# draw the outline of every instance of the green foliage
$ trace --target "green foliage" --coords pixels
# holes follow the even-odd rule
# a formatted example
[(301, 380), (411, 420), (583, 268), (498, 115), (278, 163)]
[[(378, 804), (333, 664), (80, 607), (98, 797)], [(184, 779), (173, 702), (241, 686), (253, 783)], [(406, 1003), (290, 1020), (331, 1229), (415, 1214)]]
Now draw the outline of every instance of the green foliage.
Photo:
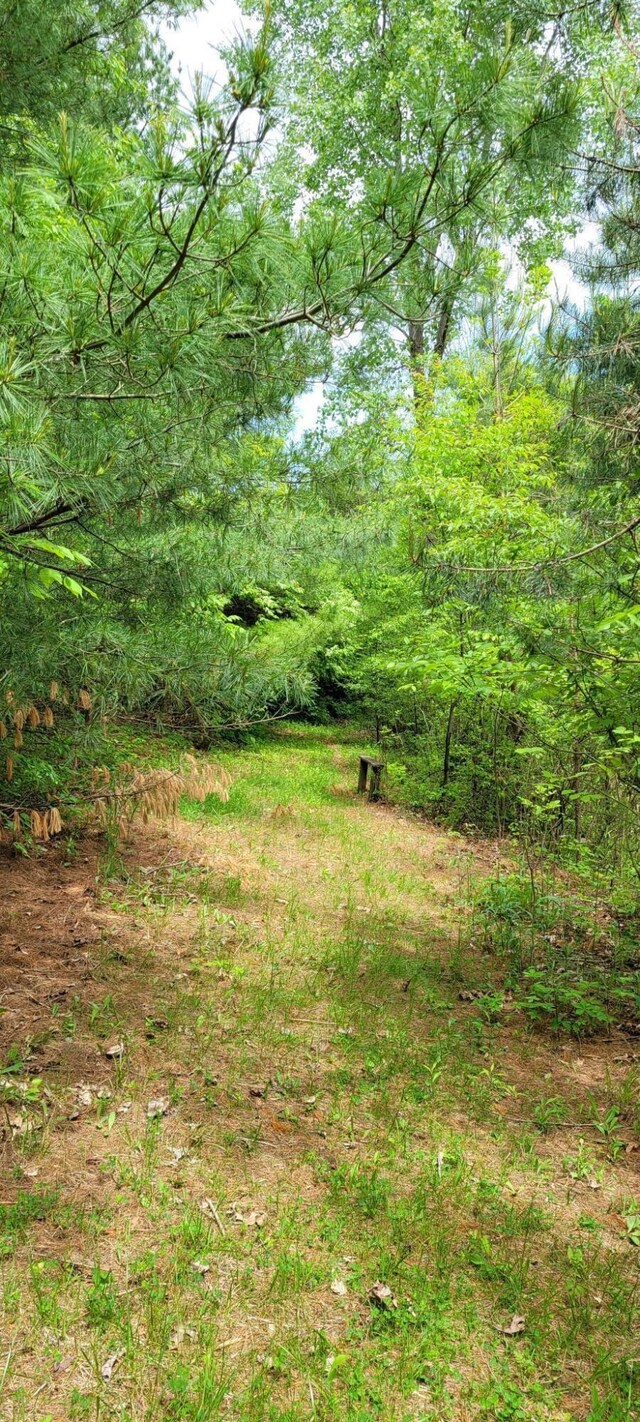
[(532, 968), (525, 969), (520, 1000), (524, 1013), (534, 1024), (547, 1026), (556, 1033), (568, 1033), (582, 1038), (607, 1029), (613, 1020), (601, 1000), (606, 988), (602, 979), (573, 979), (560, 973), (550, 974), (548, 969)]
[(96, 4), (83, 0), (21, 0), (20, 5), (4, 5), (0, 38), (0, 69), (2, 76), (0, 115), (5, 136), (19, 133), (25, 119), (39, 123), (54, 121), (61, 110), (106, 126), (133, 121), (145, 112), (151, 94), (158, 100), (170, 96), (172, 88), (166, 54), (154, 31), (159, 20), (173, 22), (195, 7), (195, 0), (101, 0)]
[(473, 929), (485, 952), (498, 958), (516, 1003), (531, 1024), (555, 1033), (585, 1037), (608, 1031), (616, 1021), (635, 1022), (640, 1006), (640, 989), (635, 940), (627, 946), (622, 919), (617, 921), (599, 899), (599, 886), (576, 878), (570, 887), (565, 873), (551, 864), (488, 881), (477, 900)]

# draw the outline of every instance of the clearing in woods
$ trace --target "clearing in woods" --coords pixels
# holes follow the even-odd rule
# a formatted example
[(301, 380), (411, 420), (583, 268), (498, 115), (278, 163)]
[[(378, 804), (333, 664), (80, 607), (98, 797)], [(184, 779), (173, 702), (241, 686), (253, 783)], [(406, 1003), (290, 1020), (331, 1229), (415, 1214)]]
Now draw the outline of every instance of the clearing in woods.
[(632, 1044), (621, 1036), (591, 1044), (559, 1043), (528, 1030), (518, 1014), (472, 992), (499, 980), (497, 965), (469, 944), (467, 907), (472, 883), (497, 867), (501, 848), (467, 841), (355, 795), (359, 747), (321, 731), (290, 727), (258, 747), (221, 756), (234, 778), (229, 804), (188, 805), (176, 825), (136, 831), (120, 865), (97, 872), (98, 845), (79, 846), (73, 859), (53, 850), (34, 863), (2, 861), (3, 1174), (0, 1215), (2, 1288), (1, 1417), (9, 1422), (81, 1419), (169, 1422), (409, 1419), (585, 1419), (614, 1422), (637, 1417), (640, 1350), (634, 1328), (639, 1252), (632, 1225), (638, 1197), (638, 1156), (623, 1106), (638, 1078)]

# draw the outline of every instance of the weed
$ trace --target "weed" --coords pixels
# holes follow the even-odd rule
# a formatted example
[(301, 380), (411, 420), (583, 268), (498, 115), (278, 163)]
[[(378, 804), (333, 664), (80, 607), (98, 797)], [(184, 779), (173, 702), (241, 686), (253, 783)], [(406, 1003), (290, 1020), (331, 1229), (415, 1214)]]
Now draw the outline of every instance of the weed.
[(558, 971), (530, 967), (524, 972), (522, 988), (517, 998), (525, 1014), (534, 1024), (548, 1026), (555, 1034), (567, 1033), (581, 1038), (609, 1029), (613, 1018), (602, 1002), (603, 986), (601, 980), (572, 980)]
[(620, 1113), (617, 1107), (611, 1107), (600, 1117), (597, 1105), (592, 1099), (591, 1110), (593, 1123), (607, 1150), (607, 1154), (611, 1160), (615, 1161), (624, 1149), (624, 1139), (619, 1135), (620, 1123)]
[(534, 1106), (533, 1117), (537, 1128), (543, 1133), (547, 1133), (554, 1127), (562, 1125), (566, 1118), (566, 1103), (562, 1098), (556, 1097), (543, 1098)]
[(10, 1205), (0, 1204), (0, 1254), (11, 1254), (17, 1243), (25, 1238), (32, 1223), (45, 1220), (53, 1211), (58, 1201), (59, 1192), (54, 1189), (33, 1192), (21, 1191), (15, 1203)]
[(89, 1011), (89, 1027), (101, 1039), (106, 1038), (121, 1025), (121, 1017), (116, 1005), (112, 994), (107, 994), (101, 1003), (91, 1003)]
[(603, 1169), (599, 1166), (593, 1153), (581, 1137), (578, 1142), (578, 1149), (574, 1156), (565, 1157), (563, 1161), (563, 1168), (575, 1179), (582, 1181), (595, 1180), (596, 1184), (602, 1184)]

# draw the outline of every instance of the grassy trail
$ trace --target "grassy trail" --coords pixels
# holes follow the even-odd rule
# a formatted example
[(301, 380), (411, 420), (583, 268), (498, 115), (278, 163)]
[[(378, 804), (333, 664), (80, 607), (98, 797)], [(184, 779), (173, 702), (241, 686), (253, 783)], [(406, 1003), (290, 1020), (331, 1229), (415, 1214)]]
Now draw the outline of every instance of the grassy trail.
[[(640, 1415), (640, 1351), (637, 1330), (638, 1251), (623, 1223), (638, 1194), (637, 1155), (617, 1149), (590, 1125), (592, 1100), (604, 1111), (617, 1072), (611, 1047), (557, 1046), (471, 994), (494, 979), (496, 968), (468, 946), (466, 905), (472, 882), (494, 867), (498, 853), (355, 797), (357, 747), (293, 727), (262, 747), (222, 757), (234, 779), (229, 804), (189, 805), (180, 823), (163, 833), (137, 836), (126, 876), (107, 880), (87, 911), (88, 951), (77, 950), (85, 975), (48, 1006), (48, 1031), (22, 1053), (45, 1084), (5, 1134), (0, 1229), (2, 1281), (1, 1416), (3, 1421), (188, 1422), (367, 1422), (371, 1419), (624, 1422)], [(69, 867), (68, 903), (96, 870)], [(11, 1081), (20, 1092), (19, 1033), (14, 1023)]]

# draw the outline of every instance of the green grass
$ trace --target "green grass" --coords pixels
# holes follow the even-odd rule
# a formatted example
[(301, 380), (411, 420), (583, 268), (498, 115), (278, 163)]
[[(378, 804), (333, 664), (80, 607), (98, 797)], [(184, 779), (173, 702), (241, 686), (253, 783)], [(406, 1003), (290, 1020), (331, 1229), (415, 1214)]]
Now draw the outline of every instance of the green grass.
[[(221, 756), (235, 778), (229, 803), (188, 804), (172, 857), (104, 888), (104, 904), (139, 929), (138, 946), (104, 960), (92, 1007), (76, 1028), (98, 1048), (116, 1031), (126, 1045), (107, 1099), (93, 1101), (61, 1152), (52, 1133), (42, 1145), (37, 1186), (0, 1215), (6, 1259), (3, 1275), (4, 1419), (90, 1418), (98, 1422), (312, 1422), (408, 1422), (416, 1417), (438, 1422), (606, 1422), (631, 1422), (640, 1408), (640, 1371), (635, 1360), (639, 1254), (624, 1220), (637, 1214), (624, 1154), (634, 1119), (638, 1081), (615, 1064), (601, 1087), (568, 1086), (553, 1049), (512, 1013), (497, 988), (499, 960), (479, 959), (463, 945), (470, 866), (458, 840), (355, 799), (355, 748), (296, 727), (265, 743)], [(370, 1295), (377, 1280), (390, 1288), (394, 1306), (384, 1307)], [(468, 1003), (458, 993), (468, 983), (493, 990)], [(162, 1097), (167, 1109), (148, 1120), (147, 1103)], [(58, 1131), (65, 1131), (64, 1090), (59, 1086)], [(515, 1315), (525, 1318), (523, 1332), (505, 1333)], [(90, 1185), (82, 1180), (87, 1158), (94, 1162)], [(19, 1333), (29, 1351), (10, 1346)]]

